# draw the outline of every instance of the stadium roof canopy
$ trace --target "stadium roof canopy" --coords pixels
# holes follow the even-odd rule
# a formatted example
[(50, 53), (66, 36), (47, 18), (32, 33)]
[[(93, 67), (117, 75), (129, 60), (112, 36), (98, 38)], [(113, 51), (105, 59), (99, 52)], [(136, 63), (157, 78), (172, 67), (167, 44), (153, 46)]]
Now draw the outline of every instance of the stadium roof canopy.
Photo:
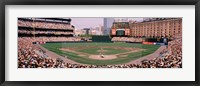
[(72, 20), (69, 18), (41, 18), (39, 19), (44, 19), (55, 20), (68, 21), (70, 22)]
[(19, 18), (17, 19), (23, 20), (36, 21), (49, 22), (54, 22), (61, 23), (65, 23), (70, 24), (71, 20), (70, 18), (34, 18), (28, 17), (30, 18), (23, 17), (25, 18)]

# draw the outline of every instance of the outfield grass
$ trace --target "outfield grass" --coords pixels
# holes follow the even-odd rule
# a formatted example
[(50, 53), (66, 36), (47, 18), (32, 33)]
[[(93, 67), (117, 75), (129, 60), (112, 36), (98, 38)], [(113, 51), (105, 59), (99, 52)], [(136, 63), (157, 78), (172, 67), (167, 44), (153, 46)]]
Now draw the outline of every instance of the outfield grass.
[[(42, 46), (51, 51), (56, 53), (56, 54), (64, 56), (68, 56), (68, 58), (77, 62), (85, 64), (96, 64), (100, 65), (107, 64), (107, 65), (112, 64), (121, 64), (129, 62), (132, 60), (145, 56), (154, 52), (161, 46), (157, 45), (144, 45), (140, 44), (126, 43), (49, 43), (45, 44), (42, 44)], [(99, 60), (91, 59), (87, 57), (81, 56), (79, 56), (75, 53), (59, 50), (59, 48), (67, 48), (80, 47), (82, 46), (97, 46), (95, 47), (104, 46), (111, 46), (116, 47), (114, 46), (128, 47), (132, 47), (145, 49), (145, 50), (128, 54), (128, 56), (122, 58), (118, 58), (109, 60)], [(106, 48), (103, 50), (108, 50), (108, 52), (104, 52), (108, 55), (124, 52), (128, 52), (125, 50), (119, 50), (111, 48)], [(80, 50), (78, 51), (92, 54), (98, 54), (100, 53), (96, 51), (100, 49), (98, 48), (91, 48), (93, 49), (88, 49)]]

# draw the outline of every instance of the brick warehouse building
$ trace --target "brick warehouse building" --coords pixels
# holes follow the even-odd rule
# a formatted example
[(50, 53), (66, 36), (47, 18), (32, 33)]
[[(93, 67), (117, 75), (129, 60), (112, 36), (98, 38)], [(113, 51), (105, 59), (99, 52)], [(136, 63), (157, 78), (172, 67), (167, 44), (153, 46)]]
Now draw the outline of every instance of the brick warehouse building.
[(140, 36), (138, 37), (173, 37), (177, 34), (181, 34), (182, 32), (182, 18), (165, 18), (161, 19), (158, 19), (152, 20), (141, 22), (130, 23), (130, 36), (136, 37)]
[(182, 32), (182, 18), (153, 18), (155, 19), (151, 19), (147, 21), (139, 22), (114, 22), (112, 27), (112, 31), (111, 32), (112, 36), (123, 36), (140, 37), (173, 37), (177, 34), (181, 34)]

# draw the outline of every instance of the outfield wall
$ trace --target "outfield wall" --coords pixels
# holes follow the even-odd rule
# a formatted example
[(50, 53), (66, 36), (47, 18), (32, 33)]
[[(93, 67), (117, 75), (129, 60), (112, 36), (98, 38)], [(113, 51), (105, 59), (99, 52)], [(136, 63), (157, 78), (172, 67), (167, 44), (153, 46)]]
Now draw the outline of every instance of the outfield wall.
[(111, 38), (108, 36), (92, 36), (92, 41), (95, 42), (111, 42)]

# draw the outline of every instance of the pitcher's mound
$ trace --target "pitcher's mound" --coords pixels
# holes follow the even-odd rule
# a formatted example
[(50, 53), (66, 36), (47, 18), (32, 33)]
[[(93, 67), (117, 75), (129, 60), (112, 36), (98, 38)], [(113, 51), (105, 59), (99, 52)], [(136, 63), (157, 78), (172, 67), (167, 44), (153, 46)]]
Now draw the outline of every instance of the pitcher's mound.
[(108, 60), (117, 58), (117, 56), (115, 55), (103, 55), (103, 57), (100, 55), (90, 55), (89, 58), (93, 59), (104, 60)]

